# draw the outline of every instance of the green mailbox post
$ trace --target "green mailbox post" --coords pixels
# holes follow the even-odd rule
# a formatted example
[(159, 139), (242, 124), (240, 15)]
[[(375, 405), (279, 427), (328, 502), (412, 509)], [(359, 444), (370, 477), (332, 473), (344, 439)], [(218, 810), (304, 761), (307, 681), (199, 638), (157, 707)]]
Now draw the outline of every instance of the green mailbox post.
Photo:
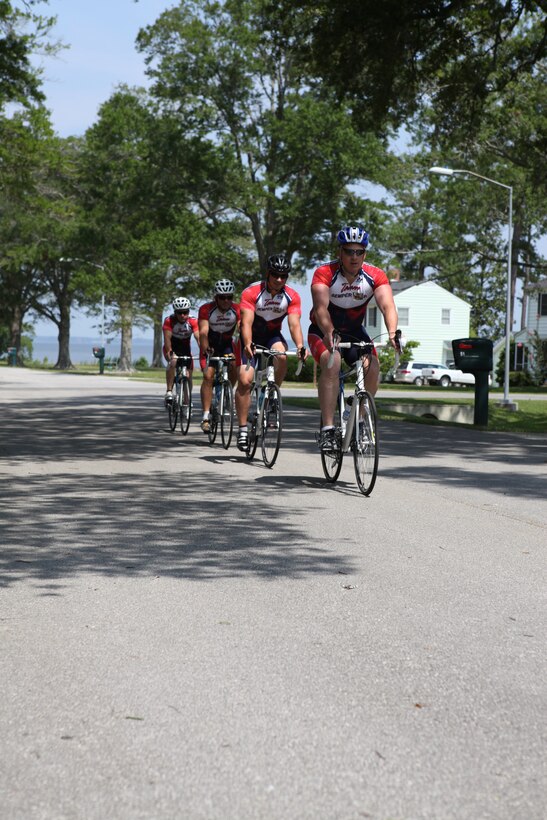
[(493, 368), (493, 343), (490, 339), (478, 338), (452, 339), (452, 344), (455, 366), (464, 372), (474, 374), (475, 382), (474, 425), (488, 426), (489, 373)]
[(7, 347), (7, 365), (13, 367), (17, 366), (17, 347)]
[(97, 347), (93, 347), (93, 356), (99, 360), (100, 375), (104, 373), (105, 348), (96, 346)]

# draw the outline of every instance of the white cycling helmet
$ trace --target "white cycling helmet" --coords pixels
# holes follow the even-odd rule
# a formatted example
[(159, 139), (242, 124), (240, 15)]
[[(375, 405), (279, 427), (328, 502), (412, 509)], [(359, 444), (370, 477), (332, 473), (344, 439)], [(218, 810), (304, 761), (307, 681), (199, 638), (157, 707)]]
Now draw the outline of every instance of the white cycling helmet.
[(235, 286), (233, 282), (227, 279), (221, 279), (216, 282), (214, 286), (214, 295), (233, 295), (235, 291)]
[(175, 297), (172, 304), (175, 311), (182, 311), (190, 309), (190, 303), (188, 299), (184, 297)]
[(339, 232), (337, 236), (338, 244), (343, 245), (353, 243), (361, 244), (365, 249), (368, 245), (369, 239), (369, 235), (363, 227), (359, 226), (344, 226)]

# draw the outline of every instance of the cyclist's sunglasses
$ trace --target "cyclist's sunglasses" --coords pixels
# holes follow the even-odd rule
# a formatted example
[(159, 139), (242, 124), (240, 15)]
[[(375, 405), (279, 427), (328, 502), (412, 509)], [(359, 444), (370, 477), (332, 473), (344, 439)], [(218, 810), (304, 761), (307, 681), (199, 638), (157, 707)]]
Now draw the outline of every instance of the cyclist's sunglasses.
[(347, 255), (351, 257), (355, 256), (356, 257), (362, 256), (366, 253), (364, 248), (356, 249), (346, 248), (348, 247), (343, 246), (342, 251)]
[(288, 278), (288, 274), (279, 273), (274, 271), (268, 271), (268, 274), (274, 278), (274, 279), (278, 279), (285, 280)]
[(222, 300), (228, 300), (232, 301), (234, 298), (234, 296), (230, 294), (231, 295), (223, 294), (217, 294), (217, 297)]
[(189, 310), (175, 310), (175, 314), (177, 315), (188, 316), (189, 314)]

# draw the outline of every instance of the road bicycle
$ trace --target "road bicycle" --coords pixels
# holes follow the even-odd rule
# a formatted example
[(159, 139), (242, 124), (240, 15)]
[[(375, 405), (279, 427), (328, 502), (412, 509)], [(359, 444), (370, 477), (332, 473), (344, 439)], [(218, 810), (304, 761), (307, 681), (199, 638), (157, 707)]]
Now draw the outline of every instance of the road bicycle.
[[(379, 451), (378, 444), (376, 407), (372, 395), (366, 390), (364, 382), (366, 373), (363, 357), (371, 354), (375, 346), (371, 341), (341, 342), (336, 339), (327, 366), (332, 367), (335, 349), (359, 348), (360, 355), (354, 366), (348, 370), (340, 369), (338, 395), (334, 419), (334, 437), (332, 448), (326, 451), (321, 450), (321, 458), (324, 474), (328, 482), (333, 483), (338, 479), (341, 470), (344, 453), (352, 451), (356, 478), (359, 489), (366, 497), (372, 492), (377, 476)], [(355, 387), (353, 396), (345, 397), (345, 382), (355, 376)]]
[(209, 356), (207, 360), (207, 366), (215, 364), (212, 400), (209, 418), (209, 428), (208, 432), (209, 442), (212, 446), (216, 439), (219, 426), (223, 448), (228, 449), (232, 439), (234, 420), (234, 393), (232, 385), (229, 379), (229, 365), (236, 360), (234, 354), (227, 354), (222, 356)]
[(251, 400), (248, 417), (248, 438), (246, 452), (246, 456), (249, 461), (253, 459), (260, 439), (262, 457), (265, 467), (272, 468), (278, 456), (282, 435), (283, 413), (281, 392), (274, 378), (274, 359), (278, 356), (297, 356), (301, 358), (296, 371), (296, 375), (300, 374), (302, 367), (302, 361), (301, 354), (296, 351), (281, 351), (255, 346), (256, 364), (253, 382), (251, 386)]
[[(332, 450), (321, 451), (321, 459), (325, 477), (331, 484), (337, 480), (341, 470), (344, 453), (352, 451), (356, 479), (360, 492), (367, 496), (372, 492), (377, 478), (379, 454), (376, 405), (373, 396), (365, 387), (366, 365), (364, 357), (371, 355), (374, 349), (374, 342), (354, 341), (342, 342), (335, 338), (333, 350), (326, 367), (332, 367), (336, 349), (358, 348), (361, 354), (354, 366), (345, 371), (340, 368), (338, 396), (334, 421), (334, 440)], [(345, 397), (345, 382), (355, 376), (355, 386), (353, 395)], [(396, 359), (402, 351), (401, 331), (397, 330), (395, 336), (397, 346)]]
[(170, 430), (174, 431), (177, 425), (177, 421), (180, 416), (180, 428), (182, 435), (186, 435), (188, 431), (191, 417), (192, 405), (192, 396), (190, 376), (188, 365), (192, 360), (192, 356), (177, 356), (174, 388), (172, 401), (167, 403)]

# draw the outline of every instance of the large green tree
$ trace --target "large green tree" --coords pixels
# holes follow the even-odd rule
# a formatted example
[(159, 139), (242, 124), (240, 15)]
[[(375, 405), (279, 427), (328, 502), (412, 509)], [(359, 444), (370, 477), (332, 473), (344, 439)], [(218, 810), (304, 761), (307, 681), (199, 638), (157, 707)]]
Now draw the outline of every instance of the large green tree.
[(148, 72), (153, 81), (152, 92), (164, 111), (180, 118), (188, 135), (193, 135), (205, 151), (213, 147), (221, 162), (208, 168), (210, 186), (215, 188), (227, 212), (241, 216), (243, 223), (242, 245), (255, 249), (259, 269), (263, 270), (268, 254), (283, 251), (296, 256), (303, 269), (306, 262), (329, 253), (333, 234), (341, 219), (364, 217), (365, 203), (348, 188), (357, 179), (381, 179), (384, 155), (383, 144), (367, 133), (355, 129), (337, 94), (311, 80), (297, 58), (300, 45), (297, 37), (286, 34), (284, 26), (266, 13), (266, 6), (259, 0), (227, 0), (223, 3), (183, 1), (161, 15), (154, 25), (140, 32), (137, 44), (146, 56)]

